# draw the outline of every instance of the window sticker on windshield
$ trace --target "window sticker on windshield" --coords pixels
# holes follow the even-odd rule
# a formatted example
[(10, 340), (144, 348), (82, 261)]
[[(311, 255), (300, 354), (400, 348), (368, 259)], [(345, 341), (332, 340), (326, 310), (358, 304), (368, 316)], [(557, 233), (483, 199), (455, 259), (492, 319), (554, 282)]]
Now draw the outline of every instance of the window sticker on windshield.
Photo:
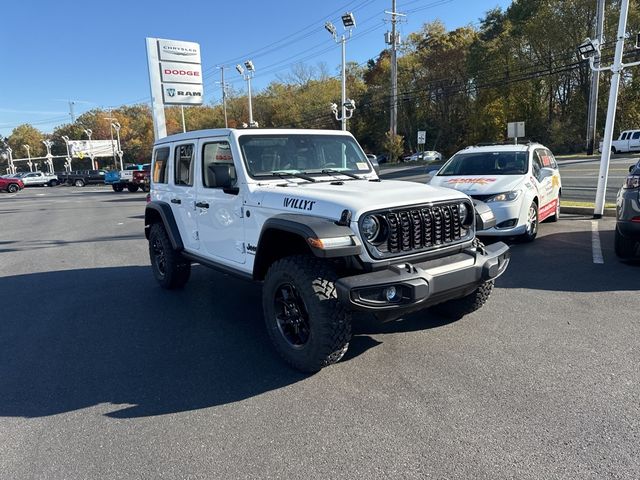
[(368, 170), (367, 164), (362, 162), (357, 162), (356, 165), (358, 170)]
[(457, 183), (474, 184), (478, 184), (485, 185), (492, 182), (494, 182), (497, 180), (494, 178), (455, 178), (447, 181), (447, 183)]

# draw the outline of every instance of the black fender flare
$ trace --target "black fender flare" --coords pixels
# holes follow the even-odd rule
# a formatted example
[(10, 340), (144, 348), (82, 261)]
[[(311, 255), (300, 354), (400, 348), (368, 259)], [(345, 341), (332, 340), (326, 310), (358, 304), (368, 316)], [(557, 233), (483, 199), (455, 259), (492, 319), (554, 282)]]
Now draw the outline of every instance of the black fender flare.
[(172, 246), (175, 251), (180, 251), (184, 250), (184, 245), (181, 238), (179, 230), (170, 206), (167, 202), (154, 201), (150, 201), (145, 208), (145, 235), (148, 240), (149, 236), (150, 225), (157, 222), (157, 218), (160, 218), (170, 239)]
[[(334, 221), (329, 219), (318, 217), (296, 214), (290, 214), (286, 213), (277, 215), (266, 220), (262, 228), (258, 244), (258, 251), (260, 250), (265, 233), (271, 230), (278, 230), (294, 234), (302, 238), (315, 256), (323, 258), (329, 258), (353, 256), (361, 253), (361, 242), (350, 227), (343, 225), (339, 225)], [(352, 237), (352, 245), (329, 248), (318, 248), (308, 242), (308, 239), (321, 239), (339, 237), (345, 237), (347, 236)]]

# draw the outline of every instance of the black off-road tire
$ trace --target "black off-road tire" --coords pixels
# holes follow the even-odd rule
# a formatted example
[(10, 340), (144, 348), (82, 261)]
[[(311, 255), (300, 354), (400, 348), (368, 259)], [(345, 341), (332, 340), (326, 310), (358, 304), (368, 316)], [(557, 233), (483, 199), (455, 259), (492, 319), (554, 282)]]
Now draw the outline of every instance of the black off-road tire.
[[(275, 348), (285, 361), (298, 370), (312, 373), (339, 361), (347, 350), (351, 336), (351, 313), (337, 299), (335, 284), (338, 274), (325, 262), (310, 255), (296, 255), (281, 259), (272, 264), (267, 273), (263, 287), (263, 311), (267, 332)], [(307, 340), (296, 346), (288, 339), (278, 318), (280, 306), (277, 299), (285, 286), (291, 286), (295, 291), (305, 319), (308, 335)]]
[(139, 187), (136, 185), (128, 184), (127, 187), (128, 191), (132, 193), (137, 192)]
[(49, 187), (53, 187), (58, 185), (58, 180), (51, 180), (48, 184)]
[(191, 263), (183, 258), (180, 253), (175, 251), (163, 225), (159, 223), (156, 223), (151, 226), (149, 234), (149, 252), (152, 269), (154, 276), (162, 288), (172, 290), (182, 288), (187, 282), (190, 276), (191, 270)]
[(614, 249), (617, 256), (622, 259), (629, 259), (635, 256), (637, 246), (637, 242), (630, 238), (624, 237), (619, 231), (616, 227), (614, 237)]
[(454, 319), (459, 319), (481, 308), (487, 301), (492, 291), (495, 282), (491, 280), (482, 284), (470, 294), (458, 299), (453, 299), (434, 306), (432, 310), (436, 313), (447, 318)]
[(112, 184), (112, 189), (116, 192), (122, 192), (124, 188), (122, 185), (118, 184)]
[(7, 188), (8, 193), (15, 193), (19, 190), (19, 186), (16, 184), (9, 184)]
[(84, 187), (85, 185), (85, 184), (84, 180), (80, 179), (76, 179), (73, 183), (76, 187)]
[[(430, 309), (438, 314), (447, 318), (458, 319), (477, 310), (483, 306), (490, 296), (495, 282), (491, 280), (482, 284), (475, 290), (471, 293), (463, 297), (457, 299), (453, 299), (434, 306)], [(485, 244), (476, 237), (473, 242), (473, 246), (477, 248), (484, 248)]]

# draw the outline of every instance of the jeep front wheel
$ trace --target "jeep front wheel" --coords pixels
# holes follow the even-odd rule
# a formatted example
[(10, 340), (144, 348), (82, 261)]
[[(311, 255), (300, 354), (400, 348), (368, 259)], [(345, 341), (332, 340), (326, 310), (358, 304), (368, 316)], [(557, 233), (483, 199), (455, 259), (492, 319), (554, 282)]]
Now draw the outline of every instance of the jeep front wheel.
[(336, 274), (328, 264), (310, 255), (299, 255), (284, 258), (274, 263), (268, 270), (263, 287), (263, 308), (266, 327), (270, 338), (276, 349), (285, 361), (297, 369), (306, 372), (317, 372), (322, 368), (339, 361), (347, 350), (351, 334), (351, 313), (338, 302), (335, 287)]
[(191, 270), (191, 264), (172, 248), (171, 242), (163, 225), (156, 223), (151, 226), (149, 234), (149, 252), (152, 269), (154, 276), (162, 288), (169, 289), (178, 289), (183, 287), (189, 279)]
[(471, 293), (461, 298), (450, 300), (434, 306), (433, 311), (447, 318), (458, 319), (479, 309), (485, 304), (491, 293), (494, 285), (493, 279), (481, 284), (478, 288)]

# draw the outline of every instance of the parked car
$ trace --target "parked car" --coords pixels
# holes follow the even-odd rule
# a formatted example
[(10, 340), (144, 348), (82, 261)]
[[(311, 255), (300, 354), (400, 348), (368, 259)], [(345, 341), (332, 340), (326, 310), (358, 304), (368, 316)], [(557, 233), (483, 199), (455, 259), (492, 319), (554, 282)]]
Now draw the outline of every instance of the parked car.
[(422, 161), (433, 162), (439, 161), (443, 158), (440, 152), (434, 151), (421, 151), (405, 157), (402, 160), (406, 162), (424, 160)]
[(519, 145), (493, 145), (468, 147), (455, 154), (430, 180), (431, 185), (454, 188), (465, 193), (474, 199), (488, 203), (496, 218), (496, 226), (479, 232), (478, 235), (495, 236), (519, 236), (525, 241), (533, 241), (537, 235), (539, 222), (547, 219), (558, 221), (560, 214), (561, 181), (557, 163), (550, 150), (537, 142)]
[[(611, 151), (613, 154), (620, 153), (635, 152), (640, 151), (640, 130), (628, 130), (621, 132), (618, 139), (612, 141)], [(599, 142), (599, 151), (602, 152), (603, 142)]]
[(150, 164), (140, 164), (126, 167), (125, 170), (119, 171), (109, 171), (105, 176), (105, 185), (111, 185), (114, 192), (122, 192), (125, 188), (131, 192), (135, 192), (141, 189), (145, 192), (148, 192), (150, 188)]
[(26, 172), (21, 175), (21, 179), (26, 187), (31, 186), (54, 186), (58, 185), (59, 181), (58, 177), (54, 174), (38, 171), (34, 172)]
[(105, 170), (77, 170), (75, 171), (69, 172), (61, 176), (61, 182), (78, 187), (82, 187), (91, 184), (105, 184), (104, 180), (106, 172)]
[(629, 174), (617, 195), (616, 208), (616, 224), (614, 244), (616, 255), (624, 260), (635, 256), (638, 252), (638, 248), (640, 241), (640, 161), (629, 168)]
[(4, 177), (0, 177), (0, 191), (6, 191), (9, 193), (15, 193), (24, 188), (24, 184), (20, 178), (7, 176), (2, 176)]

